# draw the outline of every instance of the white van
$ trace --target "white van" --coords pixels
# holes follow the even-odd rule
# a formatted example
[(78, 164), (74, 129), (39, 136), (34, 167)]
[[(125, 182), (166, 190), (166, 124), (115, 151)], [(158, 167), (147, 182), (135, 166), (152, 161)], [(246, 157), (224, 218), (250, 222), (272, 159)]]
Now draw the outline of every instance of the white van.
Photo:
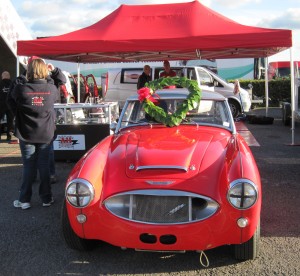
[[(182, 66), (180, 67), (172, 67), (171, 69), (176, 72), (177, 76), (182, 77), (184, 76), (190, 79), (197, 80), (199, 87), (203, 89), (220, 93), (228, 99), (233, 116), (235, 117), (242, 112), (249, 112), (251, 105), (251, 100), (247, 91), (241, 88), (239, 95), (234, 95), (234, 86), (232, 83), (228, 83), (216, 74), (205, 67), (187, 66)], [(107, 73), (103, 74), (101, 78), (102, 96), (104, 101), (118, 101), (121, 109), (123, 107), (125, 102), (128, 97), (137, 93), (137, 83), (139, 75), (143, 73), (143, 68), (122, 68), (120, 69), (109, 69)], [(151, 67), (151, 74), (152, 80), (159, 78), (159, 74), (164, 70), (163, 67)]]

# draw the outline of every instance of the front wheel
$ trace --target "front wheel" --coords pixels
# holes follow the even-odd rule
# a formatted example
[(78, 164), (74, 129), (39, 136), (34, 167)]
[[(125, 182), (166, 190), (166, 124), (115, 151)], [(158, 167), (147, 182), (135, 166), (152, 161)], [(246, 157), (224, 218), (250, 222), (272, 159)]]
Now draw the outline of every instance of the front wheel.
[(63, 236), (67, 245), (72, 249), (78, 250), (81, 251), (86, 251), (94, 249), (97, 245), (97, 241), (93, 240), (89, 240), (81, 238), (78, 236), (76, 234), (73, 230), (70, 224), (67, 211), (66, 205), (66, 201), (65, 200), (62, 207), (61, 216), (62, 230)]
[(238, 102), (234, 100), (230, 99), (228, 100), (231, 112), (233, 116), (233, 118), (236, 118), (240, 112), (240, 106)]
[(234, 255), (237, 260), (252, 260), (256, 258), (258, 254), (259, 250), (260, 232), (260, 223), (259, 223), (253, 236), (246, 242), (241, 244), (235, 245), (234, 246)]

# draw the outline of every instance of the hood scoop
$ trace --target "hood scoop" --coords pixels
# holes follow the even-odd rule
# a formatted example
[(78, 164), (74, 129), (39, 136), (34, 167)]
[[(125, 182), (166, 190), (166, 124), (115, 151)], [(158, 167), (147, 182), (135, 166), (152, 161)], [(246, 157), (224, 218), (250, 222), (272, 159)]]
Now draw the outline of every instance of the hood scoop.
[(138, 166), (136, 169), (136, 171), (147, 170), (178, 170), (186, 172), (188, 171), (188, 168), (186, 167), (180, 166), (164, 165), (153, 165), (149, 166), (150, 165), (146, 166)]
[(199, 170), (202, 159), (213, 136), (209, 134), (201, 134), (202, 142), (199, 141), (199, 132), (189, 132), (189, 137), (182, 131), (177, 131), (175, 129), (164, 128), (166, 129), (161, 129), (153, 135), (149, 135), (149, 133), (143, 133), (142, 131), (129, 134), (127, 138), (126, 149), (126, 173), (128, 177), (137, 178), (142, 178), (146, 177), (157, 178), (172, 177), (187, 178), (196, 174)]

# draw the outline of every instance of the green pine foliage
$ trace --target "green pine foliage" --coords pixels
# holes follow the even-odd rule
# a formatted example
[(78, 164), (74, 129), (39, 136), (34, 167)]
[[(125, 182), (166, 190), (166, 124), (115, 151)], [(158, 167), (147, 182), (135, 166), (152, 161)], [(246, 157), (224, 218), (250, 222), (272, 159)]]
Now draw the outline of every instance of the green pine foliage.
[(185, 77), (169, 77), (165, 78), (160, 78), (150, 82), (145, 85), (154, 91), (154, 92), (159, 89), (163, 89), (164, 87), (173, 86), (187, 88), (190, 93), (187, 98), (183, 102), (177, 109), (174, 114), (167, 114), (161, 107), (157, 106), (149, 100), (145, 100), (144, 108), (146, 113), (147, 113), (157, 121), (169, 127), (178, 126), (186, 116), (189, 111), (197, 107), (201, 99), (201, 90), (198, 86), (197, 81), (193, 80), (190, 80)]

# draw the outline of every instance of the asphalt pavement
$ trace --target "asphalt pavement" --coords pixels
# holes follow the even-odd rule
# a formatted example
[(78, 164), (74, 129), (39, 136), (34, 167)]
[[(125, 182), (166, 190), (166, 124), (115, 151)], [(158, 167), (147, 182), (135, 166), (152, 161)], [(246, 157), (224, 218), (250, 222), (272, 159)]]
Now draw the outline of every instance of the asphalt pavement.
[[(202, 267), (199, 262), (199, 254), (192, 252), (179, 254), (135, 252), (133, 249), (124, 251), (117, 247), (105, 244), (93, 251), (87, 252), (79, 252), (67, 248), (61, 235), (60, 213), (64, 195), (64, 185), (68, 175), (75, 163), (57, 162), (56, 167), (59, 179), (58, 183), (52, 185), (55, 202), (51, 207), (43, 207), (38, 195), (38, 184), (34, 185), (31, 209), (22, 210), (12, 207), (13, 200), (17, 199), (22, 175), (22, 163), (18, 144), (9, 144), (5, 141), (0, 141), (0, 276), (19, 275), (125, 275), (261, 275), (300, 275), (300, 264), (299, 260), (300, 250), (300, 210), (299, 206), (300, 190), (300, 126), (296, 125), (295, 134), (295, 143), (291, 146), (292, 136), (290, 127), (284, 126), (281, 121), (281, 111), (277, 108), (270, 108), (267, 116), (274, 116), (274, 124), (264, 125), (245, 123), (259, 144), (251, 148), (258, 165), (261, 175), (263, 187), (263, 200), (261, 220), (261, 242), (259, 257), (253, 261), (238, 262), (233, 259), (230, 253), (230, 248), (226, 246), (206, 251), (210, 263), (208, 268)], [(254, 114), (265, 115), (265, 110), (261, 109), (250, 112)]]

